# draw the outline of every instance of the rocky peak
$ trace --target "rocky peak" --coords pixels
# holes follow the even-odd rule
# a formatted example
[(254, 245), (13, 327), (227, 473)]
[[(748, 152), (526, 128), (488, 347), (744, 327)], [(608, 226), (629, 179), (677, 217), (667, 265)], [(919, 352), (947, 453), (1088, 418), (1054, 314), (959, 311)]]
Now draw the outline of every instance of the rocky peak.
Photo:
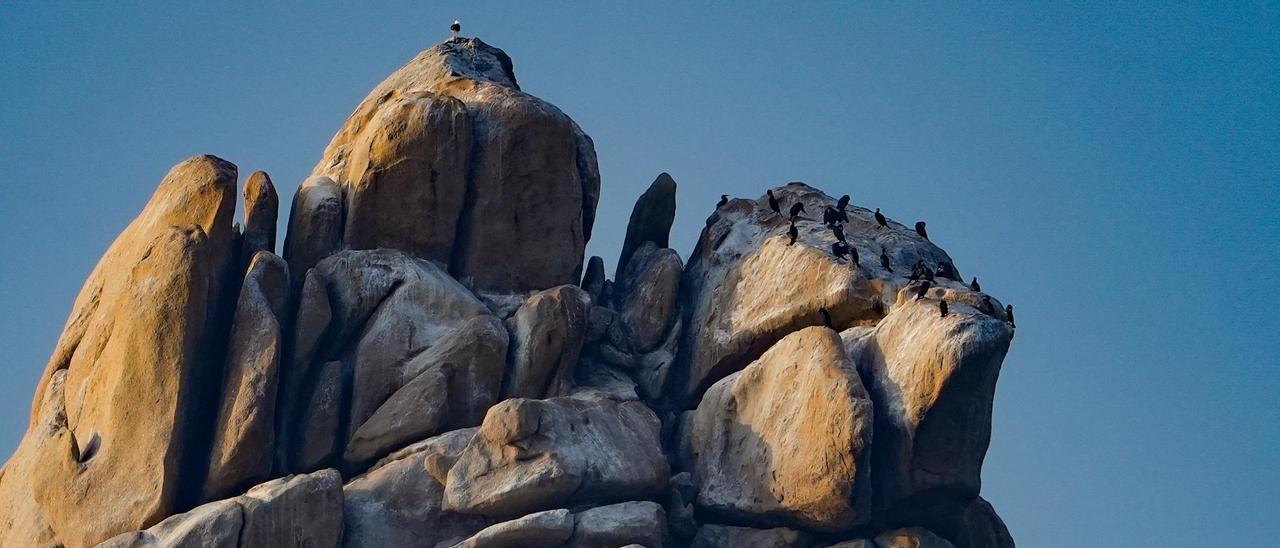
[(519, 90), (515, 75), (511, 58), (502, 50), (491, 46), (477, 38), (455, 37), (424, 51), (415, 61), (437, 62), (447, 68), (451, 77), (463, 77), (478, 81), (490, 82)]

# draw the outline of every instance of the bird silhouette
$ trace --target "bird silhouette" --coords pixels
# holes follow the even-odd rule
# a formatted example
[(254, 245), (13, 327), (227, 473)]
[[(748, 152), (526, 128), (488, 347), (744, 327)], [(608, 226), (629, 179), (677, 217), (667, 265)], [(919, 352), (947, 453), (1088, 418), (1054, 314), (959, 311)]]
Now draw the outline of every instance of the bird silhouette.
[(876, 221), (880, 227), (884, 228), (888, 228), (887, 221), (886, 217), (882, 214), (879, 208), (876, 208), (874, 215)]
[(915, 225), (915, 232), (922, 237), (927, 240), (929, 239), (926, 229), (926, 223), (923, 221), (918, 221)]
[(995, 308), (990, 296), (984, 295), (982, 299), (982, 304), (981, 311), (989, 315), (994, 316), (995, 312)]
[(846, 237), (844, 232), (843, 225), (839, 224), (832, 225), (832, 231), (836, 238), (841, 242), (847, 243)]
[(793, 220), (789, 227), (788, 233), (790, 240), (787, 245), (789, 246), (795, 243), (798, 237), (798, 230)]
[(945, 318), (948, 314), (948, 304), (946, 300), (940, 300), (939, 303), (940, 316)]
[(722, 194), (719, 201), (717, 202), (716, 207), (718, 208), (722, 207), (728, 203), (728, 195)]
[(461, 26), (460, 21), (456, 20), (451, 24), (450, 29), (452, 36), (456, 37), (461, 30)]
[(1016, 328), (1016, 324), (1014, 318), (1013, 305), (1009, 304), (1010, 305), (1006, 305), (1006, 310), (1007, 320), (1012, 327)]
[(780, 206), (778, 201), (774, 195), (772, 189), (767, 190), (769, 208), (779, 215), (781, 215), (781, 211)]
[(859, 255), (856, 247), (848, 246), (848, 250), (850, 254), (850, 262), (851, 266), (859, 266)]
[(800, 213), (805, 212), (805, 207), (803, 203), (796, 203), (789, 209), (790, 217), (793, 221)]
[(846, 208), (850, 201), (850, 197), (847, 193), (839, 198), (836, 208), (837, 210), (842, 211)]
[(981, 292), (981, 287), (976, 277), (973, 277), (971, 283), (969, 284), (971, 289), (976, 292)]
[(880, 259), (882, 267), (889, 271), (889, 272), (893, 272), (893, 269), (891, 267), (891, 263), (885, 248), (882, 248)]
[(837, 241), (837, 242), (832, 243), (831, 247), (832, 253), (839, 259), (848, 257), (849, 247), (845, 243)]
[(932, 285), (930, 281), (926, 280), (921, 282), (916, 294), (915, 300), (923, 299), (927, 294)]
[(840, 215), (834, 208), (827, 206), (824, 211), (823, 216), (823, 221), (824, 225), (830, 226), (840, 222)]

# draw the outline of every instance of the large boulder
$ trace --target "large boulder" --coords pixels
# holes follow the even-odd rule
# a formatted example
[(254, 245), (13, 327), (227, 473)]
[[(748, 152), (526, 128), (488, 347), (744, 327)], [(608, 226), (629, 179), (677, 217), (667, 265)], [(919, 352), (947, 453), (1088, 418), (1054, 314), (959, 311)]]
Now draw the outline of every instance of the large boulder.
[(489, 526), (462, 542), (456, 544), (451, 548), (554, 548), (562, 546), (574, 532), (574, 516), (566, 508), (533, 513), (516, 519)]
[(242, 285), (233, 321), (223, 375), (221, 397), (203, 492), (205, 501), (225, 498), (270, 478), (272, 469), (272, 452), (275, 445), (275, 417), (280, 363), (283, 347), (281, 327), (286, 316), (289, 297), (289, 274), (284, 260), (267, 251), (259, 251), (253, 257)]
[(321, 260), (340, 248), (342, 239), (344, 208), (342, 187), (331, 178), (323, 176), (311, 176), (301, 183), (293, 199), (282, 255), (288, 263), (295, 280), (300, 282), (305, 274)]
[[(195, 424), (196, 396), (201, 380), (216, 372), (221, 316), (229, 306), (222, 289), (236, 261), (232, 221), (236, 199), (236, 166), (212, 156), (196, 156), (177, 165), (165, 177), (142, 212), (110, 246), (85, 283), (40, 382), (27, 435), (0, 477), (0, 538), (22, 546), (50, 540), (69, 546), (88, 546), (124, 531), (153, 525), (176, 510), (180, 474), (188, 460), (188, 436), (206, 435)], [(29, 513), (37, 504), (41, 512)]]
[(337, 547), (342, 534), (343, 494), (340, 475), (333, 469), (281, 478), (256, 486), (243, 495), (206, 504), (184, 513), (171, 516), (153, 527), (116, 536), (101, 545), (105, 548), (137, 548), (153, 546), (223, 546), (248, 548), (274, 546)]
[(844, 531), (868, 522), (871, 502), (870, 463), (873, 417), (872, 404), (854, 366), (842, 348), (839, 336), (826, 327), (810, 327), (785, 337), (750, 366), (719, 381), (708, 390), (696, 410), (685, 414), (680, 433), (680, 454), (697, 487), (696, 505), (702, 514), (728, 521), (766, 525), (783, 525), (818, 531)]
[(647, 242), (631, 255), (630, 261), (619, 281), (619, 314), (627, 333), (630, 349), (638, 353), (653, 351), (665, 338), (677, 315), (680, 279), (683, 272), (683, 265), (677, 253), (669, 248), (659, 248), (651, 242)]
[(877, 548), (954, 548), (951, 543), (926, 529), (918, 527), (906, 528), (886, 531), (882, 532), (875, 537), (874, 541)]
[[(794, 203), (804, 203), (806, 210), (797, 220), (798, 241), (789, 246), (788, 220), (769, 209), (765, 196), (756, 201), (733, 199), (713, 213), (688, 261), (681, 284), (684, 335), (676, 367), (685, 404), (691, 408), (702, 391), (721, 378), (747, 365), (782, 337), (805, 326), (822, 324), (819, 308), (828, 309), (838, 329), (882, 318), (917, 261), (932, 265), (952, 262), (945, 252), (910, 229), (891, 221), (888, 228), (880, 228), (866, 209), (850, 207), (844, 233), (861, 258), (857, 265), (834, 256), (830, 247), (837, 239), (821, 221), (823, 208), (837, 204), (832, 198), (800, 182), (773, 189), (785, 212)], [(881, 267), (878, 257), (883, 249), (890, 259), (892, 272)]]
[(256, 253), (260, 251), (275, 253), (279, 200), (277, 192), (268, 174), (262, 171), (256, 171), (246, 180), (243, 193), (244, 199), (244, 230), (241, 248), (241, 264), (247, 267)]
[(636, 201), (628, 223), (624, 241), (615, 273), (615, 279), (621, 279), (624, 271), (634, 252), (646, 242), (652, 242), (659, 248), (668, 248), (670, 231), (676, 213), (676, 197), (677, 183), (665, 172), (660, 174)]
[(341, 462), (347, 468), (358, 468), (409, 442), (441, 432), (479, 424), (487, 408), (497, 400), (505, 365), (508, 337), (502, 325), (473, 294), (433, 263), (395, 250), (347, 250), (321, 261), (308, 276), (301, 293), (291, 371), (284, 386), (289, 425), (297, 431), (288, 444), (290, 469), (305, 470)]
[(587, 332), (587, 324), (592, 300), (585, 291), (573, 285), (565, 285), (533, 294), (516, 311), (508, 323), (512, 338), (512, 364), (503, 393), (506, 398), (543, 398), (567, 395), (572, 387), (574, 373)]
[(807, 548), (813, 544), (813, 538), (810, 534), (792, 529), (784, 528), (760, 529), (711, 524), (707, 524), (700, 527), (692, 543), (692, 548)]
[(567, 545), (576, 548), (611, 548), (632, 544), (636, 544), (651, 548), (662, 548), (667, 530), (665, 512), (660, 504), (649, 501), (633, 501), (598, 507), (576, 513), (574, 517), (574, 532)]
[(351, 548), (434, 546), (439, 543), (454, 543), (466, 538), (495, 521), (486, 517), (456, 514), (442, 508), (445, 475), (477, 430), (470, 428), (449, 432), (414, 444), (390, 455), (344, 486), (344, 545)]
[(977, 497), (966, 510), (953, 540), (957, 548), (1015, 548), (1015, 542), (1003, 521), (998, 515), (990, 503), (981, 497)]
[(660, 423), (652, 411), (638, 401), (621, 402), (591, 394), (542, 400), (514, 399), (504, 401), (489, 410), (479, 431), (448, 473), (444, 508), (462, 513), (510, 517), (577, 504), (656, 499), (665, 491), (670, 471), (659, 440)]
[(993, 398), (1000, 368), (1013, 336), (1013, 328), (1006, 322), (964, 303), (958, 294), (969, 291), (956, 285), (938, 290), (950, 300), (949, 315), (942, 317), (935, 299), (904, 299), (875, 328), (854, 328), (842, 333), (846, 349), (870, 383), (868, 389), (875, 404), (874, 491), (876, 514), (887, 524), (924, 524), (949, 537), (955, 520), (980, 492), (982, 463), (990, 441)]
[(291, 223), (289, 238), (299, 241), (320, 238), (310, 251), (379, 247), (400, 249), (447, 266), (448, 271), (486, 291), (525, 292), (579, 281), (584, 248), (589, 235), (599, 194), (599, 177), (593, 144), (580, 128), (556, 107), (522, 91), (516, 83), (511, 61), (505, 53), (474, 38), (454, 38), (424, 51), (373, 89), (331, 141), (312, 176), (329, 178), (343, 191), (346, 222), (338, 234), (341, 245), (329, 246), (328, 223)]

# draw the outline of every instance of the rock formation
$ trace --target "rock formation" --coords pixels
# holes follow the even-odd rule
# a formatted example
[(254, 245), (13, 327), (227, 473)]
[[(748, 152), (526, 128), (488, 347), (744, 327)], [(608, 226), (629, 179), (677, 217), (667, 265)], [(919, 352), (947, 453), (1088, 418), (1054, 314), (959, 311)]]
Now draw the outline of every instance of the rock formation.
[(520, 89), (508, 55), (474, 38), (453, 38), (420, 54), (377, 86), (348, 118), (293, 197), (281, 255), (276, 256), (276, 192), (265, 172), (246, 178), (243, 234), (234, 225), (238, 169), (226, 160), (198, 155), (173, 167), (139, 215), (107, 250), (84, 285), (35, 392), (27, 435), (0, 471), (0, 546), (376, 546), (763, 547), (1014, 546), (993, 506), (979, 496), (997, 377), (1015, 331), (999, 303), (953, 279), (938, 277), (919, 299), (912, 266), (955, 271), (951, 256), (913, 230), (852, 205), (842, 233), (863, 260), (856, 263), (831, 252), (837, 235), (816, 217), (836, 200), (801, 182), (770, 189), (784, 211), (805, 204), (790, 245), (789, 221), (771, 210), (765, 197), (729, 200), (713, 212), (687, 263), (669, 246), (678, 184), (665, 172), (637, 199), (612, 280), (599, 256), (583, 262), (601, 188), (593, 142), (567, 114)]

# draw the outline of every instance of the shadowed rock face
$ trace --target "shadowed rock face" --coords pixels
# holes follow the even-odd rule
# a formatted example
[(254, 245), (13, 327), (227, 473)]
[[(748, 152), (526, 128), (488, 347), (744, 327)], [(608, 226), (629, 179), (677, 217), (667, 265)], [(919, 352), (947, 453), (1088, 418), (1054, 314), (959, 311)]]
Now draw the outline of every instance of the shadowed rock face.
[(278, 197), (263, 171), (246, 179), (244, 235), (233, 229), (237, 168), (213, 156), (196, 156), (172, 168), (140, 215), (109, 248), (84, 285), (37, 389), (26, 437), (0, 472), (0, 548), (15, 546), (397, 546), (735, 547), (1014, 546), (1006, 527), (980, 493), (996, 381), (1014, 332), (1001, 302), (941, 276), (927, 289), (907, 279), (916, 263), (955, 270), (947, 253), (896, 221), (880, 227), (868, 210), (851, 205), (842, 231), (861, 261), (837, 258), (821, 213), (836, 200), (799, 182), (772, 189), (784, 213), (803, 203), (792, 242), (789, 220), (771, 211), (766, 200), (727, 200), (713, 212), (687, 265), (668, 246), (677, 185), (663, 173), (635, 204), (613, 281), (598, 256), (579, 277), (600, 187), (593, 143), (562, 111), (520, 90), (507, 54), (476, 39), (455, 38), (428, 49), (379, 84), (347, 120), (293, 199), (282, 259), (272, 254)]

